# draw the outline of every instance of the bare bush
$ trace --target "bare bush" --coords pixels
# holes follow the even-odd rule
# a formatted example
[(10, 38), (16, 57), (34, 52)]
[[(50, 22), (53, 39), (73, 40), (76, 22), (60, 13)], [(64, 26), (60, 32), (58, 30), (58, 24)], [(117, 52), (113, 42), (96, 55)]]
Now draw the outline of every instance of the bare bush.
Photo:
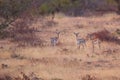
[(1, 64), (1, 68), (3, 69), (8, 68), (8, 65), (6, 64)]
[(28, 22), (24, 20), (20, 20), (14, 23), (14, 27), (12, 27), (9, 31), (9, 36), (11, 37), (11, 41), (17, 43), (18, 45), (23, 47), (24, 46), (42, 46), (42, 40), (35, 35), (35, 29), (34, 28), (30, 28), (29, 26), (29, 22)]
[(11, 58), (20, 59), (25, 59), (25, 57), (20, 55), (21, 54), (17, 54), (13, 53), (15, 54), (11, 54)]
[(100, 31), (95, 33), (101, 41), (112, 42), (118, 44), (120, 44), (120, 40), (114, 35), (112, 33), (105, 29), (105, 30)]
[(116, 29), (116, 32), (119, 36), (120, 34), (120, 29)]
[(48, 21), (43, 21), (42, 24), (43, 28), (47, 28), (45, 27), (49, 28), (47, 27), (52, 27), (58, 24), (57, 22), (53, 21), (46, 20)]
[(56, 78), (54, 78), (52, 79), (50, 80), (62, 80), (64, 79)]
[(10, 75), (4, 74), (6, 75), (1, 75), (0, 78), (0, 80), (14, 80), (13, 77), (10, 76)]
[(45, 80), (41, 78), (39, 78), (36, 76), (35, 76), (31, 78), (32, 77), (27, 75), (23, 72), (21, 72), (21, 76), (19, 76), (15, 77), (8, 74), (6, 74), (0, 75), (0, 80)]
[(84, 80), (99, 80), (94, 76), (92, 76), (88, 74), (86, 75), (81, 79)]
[(8, 37), (8, 32), (6, 31), (0, 31), (0, 39), (6, 39), (4, 38)]

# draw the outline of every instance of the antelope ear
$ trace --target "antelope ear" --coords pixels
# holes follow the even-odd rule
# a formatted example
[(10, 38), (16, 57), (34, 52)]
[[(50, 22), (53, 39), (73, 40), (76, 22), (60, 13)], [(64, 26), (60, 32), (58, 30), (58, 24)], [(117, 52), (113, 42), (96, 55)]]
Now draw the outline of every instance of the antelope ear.
[(60, 34), (62, 32), (60, 31), (55, 31), (56, 34)]
[(75, 35), (78, 35), (80, 33), (78, 32), (74, 32)]

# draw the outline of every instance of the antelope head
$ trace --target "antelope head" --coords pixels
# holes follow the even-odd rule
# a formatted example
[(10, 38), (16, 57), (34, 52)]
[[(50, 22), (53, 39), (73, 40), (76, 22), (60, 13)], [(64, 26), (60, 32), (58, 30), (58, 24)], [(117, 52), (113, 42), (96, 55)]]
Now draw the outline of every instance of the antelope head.
[(79, 35), (79, 32), (74, 32), (74, 34), (76, 37), (77, 39)]
[(86, 37), (87, 40), (91, 40), (93, 36), (93, 34), (92, 33), (88, 33)]
[(55, 33), (57, 34), (57, 38), (59, 38), (61, 31), (56, 30)]

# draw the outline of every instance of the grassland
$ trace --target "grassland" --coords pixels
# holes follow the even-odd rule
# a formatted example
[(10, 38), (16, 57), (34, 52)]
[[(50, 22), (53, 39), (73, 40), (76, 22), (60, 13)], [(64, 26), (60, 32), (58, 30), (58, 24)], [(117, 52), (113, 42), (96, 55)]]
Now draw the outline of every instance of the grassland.
[[(8, 74), (15, 77), (20, 76), (21, 78), (21, 76), (20, 72), (24, 72), (26, 75), (30, 75), (33, 72), (39, 77), (45, 80), (83, 80), (82, 78), (87, 74), (91, 75), (96, 77), (96, 80), (120, 80), (120, 45), (116, 43), (112, 42), (103, 41), (101, 44), (101, 48), (100, 50), (96, 44), (95, 48), (95, 52), (93, 54), (92, 50), (92, 46), (91, 41), (87, 41), (87, 46), (84, 48), (78, 49), (76, 43), (76, 39), (73, 33), (74, 32), (79, 32), (81, 37), (85, 38), (88, 33), (91, 33), (100, 31), (106, 29), (112, 34), (118, 37), (119, 39), (120, 35), (116, 33), (116, 29), (120, 29), (120, 16), (114, 13), (110, 13), (112, 14), (105, 14), (101, 16), (80, 17), (74, 17), (64, 16), (60, 14), (56, 15), (56, 17), (54, 21), (55, 22), (54, 26), (51, 22), (40, 21), (39, 19), (30, 27), (34, 27), (41, 31), (42, 32), (37, 32), (35, 33), (38, 37), (45, 41), (45, 46), (41, 47), (37, 46), (38, 47), (29, 47), (31, 46), (23, 47), (19, 47), (14, 43), (13, 43), (8, 40), (1, 40), (0, 43), (0, 65), (1, 65), (0, 69), (0, 73), (1, 75), (6, 74)], [(55, 30), (62, 31), (61, 35), (60, 33), (59, 43), (58, 45), (54, 47), (50, 46), (50, 38), (55, 36), (54, 32)]]

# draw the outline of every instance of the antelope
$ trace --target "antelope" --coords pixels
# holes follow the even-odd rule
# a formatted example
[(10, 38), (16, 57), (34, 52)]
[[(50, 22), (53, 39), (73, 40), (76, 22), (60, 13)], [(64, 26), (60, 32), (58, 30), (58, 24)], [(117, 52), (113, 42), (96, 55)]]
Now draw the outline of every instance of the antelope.
[(79, 49), (82, 44), (83, 49), (86, 45), (86, 40), (84, 38), (80, 38), (79, 35), (79, 33), (75, 33), (74, 31), (74, 34), (76, 37), (77, 44)]
[(54, 32), (58, 35), (56, 37), (52, 37), (50, 38), (51, 40), (51, 44), (52, 46), (56, 46), (57, 45), (60, 33), (61, 32)]
[(93, 51), (94, 52), (95, 45), (98, 45), (99, 49), (101, 48), (101, 40), (99, 39), (99, 35), (96, 33), (92, 33), (87, 35), (87, 39), (91, 40), (92, 41)]

